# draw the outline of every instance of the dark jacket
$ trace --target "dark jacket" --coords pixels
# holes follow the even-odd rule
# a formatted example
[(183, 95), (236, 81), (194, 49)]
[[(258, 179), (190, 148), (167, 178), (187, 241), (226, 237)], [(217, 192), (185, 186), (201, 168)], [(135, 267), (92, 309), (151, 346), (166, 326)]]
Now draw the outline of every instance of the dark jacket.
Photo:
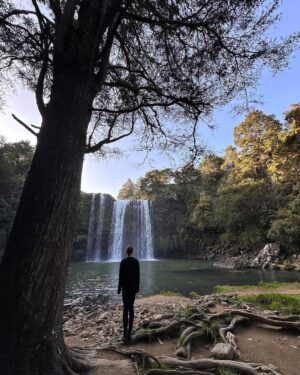
[(120, 265), (119, 276), (118, 293), (122, 292), (123, 293), (131, 293), (135, 294), (139, 292), (140, 274), (139, 261), (135, 258), (131, 256), (128, 256), (121, 261)]

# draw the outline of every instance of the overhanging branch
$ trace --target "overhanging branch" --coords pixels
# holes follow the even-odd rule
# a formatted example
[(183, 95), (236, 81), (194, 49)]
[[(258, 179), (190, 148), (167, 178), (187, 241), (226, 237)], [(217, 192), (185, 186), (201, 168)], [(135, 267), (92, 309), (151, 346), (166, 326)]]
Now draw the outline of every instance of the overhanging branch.
[(13, 113), (12, 116), (14, 119), (15, 120), (24, 127), (31, 133), (35, 136), (38, 137), (38, 133), (34, 132), (30, 127), (16, 116)]

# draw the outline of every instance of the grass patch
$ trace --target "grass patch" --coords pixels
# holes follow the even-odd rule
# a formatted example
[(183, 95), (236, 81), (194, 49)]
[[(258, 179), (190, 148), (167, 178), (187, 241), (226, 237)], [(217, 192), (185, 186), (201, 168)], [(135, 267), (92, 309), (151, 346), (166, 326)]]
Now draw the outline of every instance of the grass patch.
[(193, 291), (191, 291), (189, 295), (190, 298), (195, 299), (199, 297), (200, 296), (197, 292)]
[(162, 291), (158, 294), (165, 296), (180, 296), (181, 298), (182, 294), (178, 292), (168, 291)]
[(294, 289), (299, 289), (300, 291), (300, 282), (266, 282), (260, 281), (258, 285), (243, 285), (239, 286), (229, 285), (216, 285), (214, 289), (215, 293), (224, 293), (233, 292), (244, 291), (253, 289), (266, 290), (283, 288)]
[(240, 373), (234, 370), (221, 366), (219, 367), (218, 368), (218, 375), (239, 375)]
[(255, 307), (260, 309), (275, 310), (279, 311), (285, 314), (300, 314), (300, 295), (290, 295), (275, 293), (267, 293), (263, 294), (244, 296), (239, 296), (238, 301), (250, 303)]
[(219, 330), (216, 324), (216, 322), (212, 321), (210, 322), (205, 322), (203, 326), (203, 330), (209, 338), (210, 337), (213, 341), (213, 342), (217, 342), (216, 341), (219, 336)]

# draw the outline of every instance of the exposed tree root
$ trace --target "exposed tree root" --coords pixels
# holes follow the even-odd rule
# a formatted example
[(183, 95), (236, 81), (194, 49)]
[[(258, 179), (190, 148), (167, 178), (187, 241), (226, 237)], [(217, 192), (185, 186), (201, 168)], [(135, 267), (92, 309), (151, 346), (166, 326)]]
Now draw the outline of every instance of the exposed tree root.
[(146, 366), (146, 362), (150, 359), (160, 368), (161, 368), (161, 364), (158, 358), (155, 356), (145, 351), (139, 349), (131, 350), (126, 349), (126, 350), (116, 346), (111, 345), (109, 346), (97, 347), (96, 350), (103, 351), (113, 351), (120, 354), (127, 356), (132, 357), (132, 356), (137, 358), (140, 363), (141, 360), (144, 370)]
[(89, 360), (86, 360), (87, 356), (87, 353), (82, 351), (81, 352), (76, 348), (68, 348), (67, 351), (67, 362), (69, 366), (75, 373), (80, 373), (78, 374), (84, 373), (92, 369), (95, 365), (94, 361), (93, 360), (90, 356)]
[(236, 371), (242, 375), (254, 375), (265, 374), (280, 375), (280, 374), (267, 366), (263, 364), (255, 363), (249, 363), (229, 360), (207, 359), (201, 359), (197, 360), (185, 361), (170, 357), (160, 356), (158, 358), (161, 364), (167, 366), (171, 368), (183, 368), (202, 371), (203, 370), (212, 370), (217, 369), (221, 367), (227, 368)]
[(268, 319), (284, 321), (300, 321), (300, 315), (289, 315), (285, 316), (279, 315), (270, 315), (266, 317), (268, 318)]
[[(206, 315), (199, 313), (195, 313), (188, 319), (183, 319), (181, 315), (168, 314), (152, 321), (145, 322), (136, 332), (132, 340), (133, 343), (143, 340), (156, 337), (159, 343), (163, 344), (158, 337), (162, 335), (179, 336), (175, 357), (160, 356), (158, 357), (142, 350), (136, 349), (132, 349), (127, 346), (110, 345), (99, 347), (94, 347), (93, 350), (86, 350), (78, 348), (73, 348), (68, 350), (69, 355), (68, 362), (68, 374), (83, 373), (92, 368), (100, 351), (112, 351), (130, 358), (133, 362), (137, 375), (214, 375), (219, 374), (221, 368), (235, 371), (241, 375), (280, 375), (280, 373), (261, 363), (251, 363), (234, 360), (227, 360), (208, 358), (191, 360), (191, 350), (193, 342), (196, 338), (211, 335), (214, 340), (215, 338), (214, 330), (209, 328), (213, 322), (220, 320), (223, 321), (218, 331), (218, 337), (221, 342), (232, 345), (238, 355), (238, 350), (236, 338), (233, 332), (237, 324), (248, 320), (265, 324), (276, 327), (300, 329), (300, 317), (292, 315), (288, 316), (265, 316), (247, 310), (229, 309), (219, 313)], [(229, 321), (228, 325), (224, 328), (224, 321)], [(173, 320), (166, 320), (169, 318)]]
[(136, 332), (132, 338), (132, 343), (158, 336), (159, 335), (170, 334), (170, 333), (174, 334), (174, 331), (184, 325), (189, 326), (193, 326), (199, 329), (203, 327), (203, 323), (197, 323), (191, 320), (184, 319), (180, 319), (180, 320), (173, 321), (169, 324), (166, 326), (150, 329), (152, 328), (140, 329)]
[(155, 369), (151, 369), (146, 372), (146, 375), (213, 375), (213, 373), (209, 372), (197, 371), (191, 370), (171, 370)]
[(239, 357), (239, 353), (235, 335), (231, 332), (235, 327), (237, 324), (242, 322), (249, 319), (249, 318), (237, 316), (239, 317), (234, 317), (228, 326), (220, 328), (219, 331), (220, 338), (223, 343), (230, 344), (234, 349), (236, 357)]
[(278, 316), (276, 316), (276, 319), (267, 317), (247, 311), (241, 310), (229, 309), (231, 310), (226, 310), (220, 313), (209, 316), (208, 320), (211, 321), (217, 319), (235, 315), (244, 317), (254, 321), (260, 322), (268, 325), (285, 328), (292, 328), (300, 330), (300, 321), (295, 321), (290, 319), (286, 319), (286, 316), (283, 320)]

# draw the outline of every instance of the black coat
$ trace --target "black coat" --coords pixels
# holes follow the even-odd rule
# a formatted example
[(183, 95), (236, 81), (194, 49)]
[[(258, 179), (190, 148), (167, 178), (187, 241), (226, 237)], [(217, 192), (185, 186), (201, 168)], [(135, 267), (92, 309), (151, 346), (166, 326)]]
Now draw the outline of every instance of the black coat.
[(123, 293), (130, 293), (134, 294), (138, 293), (139, 289), (140, 279), (140, 274), (139, 261), (135, 258), (131, 256), (128, 256), (121, 261), (120, 265), (119, 276), (118, 293), (122, 292)]

